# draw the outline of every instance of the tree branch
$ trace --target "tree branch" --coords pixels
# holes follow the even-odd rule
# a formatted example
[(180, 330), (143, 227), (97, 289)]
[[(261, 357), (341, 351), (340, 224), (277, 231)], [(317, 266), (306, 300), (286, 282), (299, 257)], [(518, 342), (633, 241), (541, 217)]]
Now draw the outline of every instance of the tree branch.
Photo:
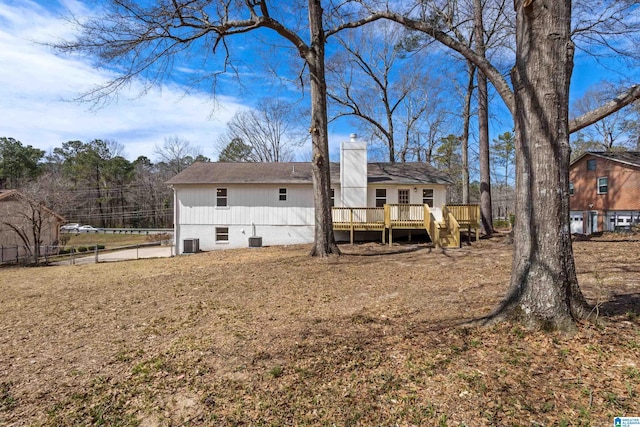
[(342, 29), (349, 28), (355, 28), (380, 19), (386, 19), (400, 24), (408, 28), (425, 33), (446, 46), (454, 50), (473, 63), (487, 76), (513, 115), (515, 103), (513, 92), (509, 84), (501, 73), (485, 58), (475, 52), (468, 46), (445, 33), (437, 28), (431, 23), (401, 15), (390, 11), (379, 11), (373, 13), (369, 16), (358, 21), (342, 25), (331, 31), (334, 33)]
[(579, 117), (569, 122), (569, 129), (570, 133), (576, 132), (612, 114), (640, 98), (640, 84), (636, 84), (612, 100), (598, 108), (586, 113)]

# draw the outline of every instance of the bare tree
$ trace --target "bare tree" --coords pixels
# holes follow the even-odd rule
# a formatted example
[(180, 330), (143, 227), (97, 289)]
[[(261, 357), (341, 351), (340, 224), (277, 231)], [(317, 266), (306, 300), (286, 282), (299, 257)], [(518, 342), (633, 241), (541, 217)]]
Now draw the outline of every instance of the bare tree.
[[(429, 160), (435, 145), (444, 134), (444, 115), (445, 101), (439, 96), (443, 83), (431, 76), (427, 61), (421, 47), (411, 41), (396, 23), (379, 23), (353, 31), (337, 40), (344, 50), (333, 56), (328, 66), (331, 85), (329, 96), (337, 111), (334, 117), (354, 117), (362, 135), (368, 135), (372, 141), (380, 143), (386, 152), (388, 161)], [(409, 74), (401, 70), (413, 70)]]
[[(478, 91), (478, 126), (480, 169), (480, 194), (481, 226), (483, 233), (487, 236), (491, 236), (493, 232), (493, 216), (491, 200), (491, 184), (490, 161), (489, 134), (489, 102), (487, 77), (482, 70), (478, 70), (476, 76)], [(474, 0), (473, 12), (474, 14), (474, 35), (475, 51), (479, 57), (486, 58), (485, 31), (483, 17), (484, 10), (482, 0)]]
[(162, 145), (155, 144), (153, 151), (159, 162), (162, 162), (166, 167), (167, 171), (174, 175), (179, 173), (195, 161), (197, 157), (202, 155), (200, 148), (192, 145), (190, 141), (176, 136), (165, 138)]
[(279, 98), (263, 98), (254, 109), (237, 112), (227, 124), (228, 132), (218, 141), (218, 148), (221, 152), (231, 143), (239, 141), (246, 145), (249, 151), (244, 157), (245, 161), (262, 162), (283, 162), (292, 161), (295, 156), (295, 149), (303, 145), (308, 139), (308, 133), (301, 131), (300, 116), (294, 104)]
[(62, 222), (62, 218), (52, 210), (66, 203), (69, 189), (65, 187), (65, 182), (55, 178), (48, 174), (45, 174), (28, 183), (13, 195), (13, 203), (3, 203), (0, 207), (0, 224), (15, 234), (32, 260), (33, 264), (39, 264), (42, 253), (42, 244), (53, 245), (58, 245), (59, 227)]
[[(309, 129), (312, 142), (312, 173), (314, 185), (315, 217), (315, 237), (311, 255), (326, 256), (339, 251), (334, 239), (331, 216), (329, 158), (325, 69), (325, 39), (345, 27), (324, 30), (325, 18), (321, 0), (308, 0), (304, 8), (302, 2), (286, 3), (272, 3), (265, 0), (256, 0), (240, 2), (222, 0), (208, 1), (181, 0), (149, 2), (136, 2), (128, 0), (108, 0), (104, 12), (96, 18), (75, 20), (81, 33), (74, 40), (52, 44), (60, 51), (68, 53), (79, 53), (91, 56), (99, 67), (117, 68), (123, 72), (116, 78), (88, 93), (83, 99), (100, 101), (116, 93), (135, 79), (144, 78), (146, 88), (161, 84), (171, 73), (182, 54), (201, 55), (203, 63), (208, 66), (218, 52), (224, 64), (208, 76), (214, 87), (218, 73), (234, 69), (231, 40), (263, 29), (286, 41), (303, 63), (309, 77), (311, 100), (311, 117)], [(337, 7), (332, 4), (332, 8), (326, 12), (326, 20), (337, 14)]]
[(570, 122), (568, 112), (569, 86), (573, 62), (574, 44), (571, 38), (571, 0), (548, 2), (537, 0), (516, 0), (516, 60), (511, 75), (513, 89), (489, 61), (446, 33), (427, 15), (417, 15), (414, 9), (406, 13), (384, 10), (374, 13), (362, 20), (366, 22), (386, 18), (427, 34), (444, 45), (455, 50), (474, 63), (490, 80), (512, 113), (515, 121), (516, 141), (516, 216), (513, 261), (510, 288), (504, 301), (491, 316), (493, 320), (509, 318), (518, 320), (526, 324), (566, 330), (574, 327), (575, 320), (588, 316), (588, 307), (577, 283), (569, 226), (568, 172), (570, 155), (569, 134), (608, 115), (640, 97), (640, 86), (636, 86), (598, 109)]

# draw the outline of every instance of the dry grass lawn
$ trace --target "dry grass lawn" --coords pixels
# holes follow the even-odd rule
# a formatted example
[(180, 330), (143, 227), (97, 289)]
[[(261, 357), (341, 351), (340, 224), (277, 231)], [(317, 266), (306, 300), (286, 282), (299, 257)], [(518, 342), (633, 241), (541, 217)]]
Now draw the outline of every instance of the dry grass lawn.
[(384, 246), (373, 244), (342, 246), (345, 256), (323, 260), (307, 258), (308, 247), (279, 247), (213, 252), (173, 258), (78, 266), (0, 269), (0, 426), (37, 425), (180, 426), (203, 425), (598, 426), (613, 425), (613, 416), (640, 416), (640, 240), (606, 237), (574, 244), (581, 287), (591, 303), (597, 304), (598, 323), (581, 325), (574, 336), (527, 331), (512, 323), (485, 328), (465, 327), (464, 322), (486, 315), (504, 296), (510, 268), (511, 248), (499, 239), (482, 241), (458, 250), (437, 251), (423, 245)]

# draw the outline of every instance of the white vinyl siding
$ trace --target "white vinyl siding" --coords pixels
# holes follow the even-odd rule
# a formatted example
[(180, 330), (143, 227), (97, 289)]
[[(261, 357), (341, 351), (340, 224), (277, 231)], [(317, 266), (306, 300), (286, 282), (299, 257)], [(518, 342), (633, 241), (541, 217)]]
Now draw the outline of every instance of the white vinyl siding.
[(291, 186), (287, 188), (287, 201), (279, 201), (278, 196), (274, 197), (274, 187), (265, 185), (247, 186), (234, 186), (228, 185), (228, 207), (224, 209), (216, 209), (214, 205), (216, 200), (216, 188), (204, 186), (190, 186), (177, 189), (180, 214), (180, 224), (213, 224), (236, 225), (240, 224), (271, 225), (299, 225), (314, 224), (313, 194), (312, 185)]
[[(433, 191), (433, 207), (441, 206), (446, 204), (446, 186), (438, 184), (430, 184), (428, 188)], [(423, 190), (426, 187), (416, 186), (411, 188), (409, 194), (409, 204), (424, 204), (423, 194)], [(388, 204), (399, 204), (397, 187), (386, 186), (386, 195), (387, 193), (386, 202)], [(383, 188), (370, 186), (368, 190), (368, 207), (376, 207), (376, 191)], [(416, 187), (416, 191), (412, 190)]]

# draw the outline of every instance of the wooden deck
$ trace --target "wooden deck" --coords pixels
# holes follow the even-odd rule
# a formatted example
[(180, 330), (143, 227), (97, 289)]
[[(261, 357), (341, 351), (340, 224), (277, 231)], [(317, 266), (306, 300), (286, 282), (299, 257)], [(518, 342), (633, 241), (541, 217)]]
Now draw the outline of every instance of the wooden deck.
[(385, 204), (382, 208), (356, 208), (336, 207), (332, 208), (333, 229), (337, 231), (349, 231), (351, 244), (354, 240), (354, 232), (359, 231), (380, 231), (382, 236), (382, 242), (385, 243), (386, 229), (389, 234), (389, 244), (392, 244), (393, 229), (399, 229), (410, 230), (423, 229), (427, 231), (431, 239), (437, 247), (460, 247), (460, 229), (463, 225), (469, 228), (479, 229), (479, 205), (445, 205), (440, 212), (431, 210), (428, 205), (416, 204)]

